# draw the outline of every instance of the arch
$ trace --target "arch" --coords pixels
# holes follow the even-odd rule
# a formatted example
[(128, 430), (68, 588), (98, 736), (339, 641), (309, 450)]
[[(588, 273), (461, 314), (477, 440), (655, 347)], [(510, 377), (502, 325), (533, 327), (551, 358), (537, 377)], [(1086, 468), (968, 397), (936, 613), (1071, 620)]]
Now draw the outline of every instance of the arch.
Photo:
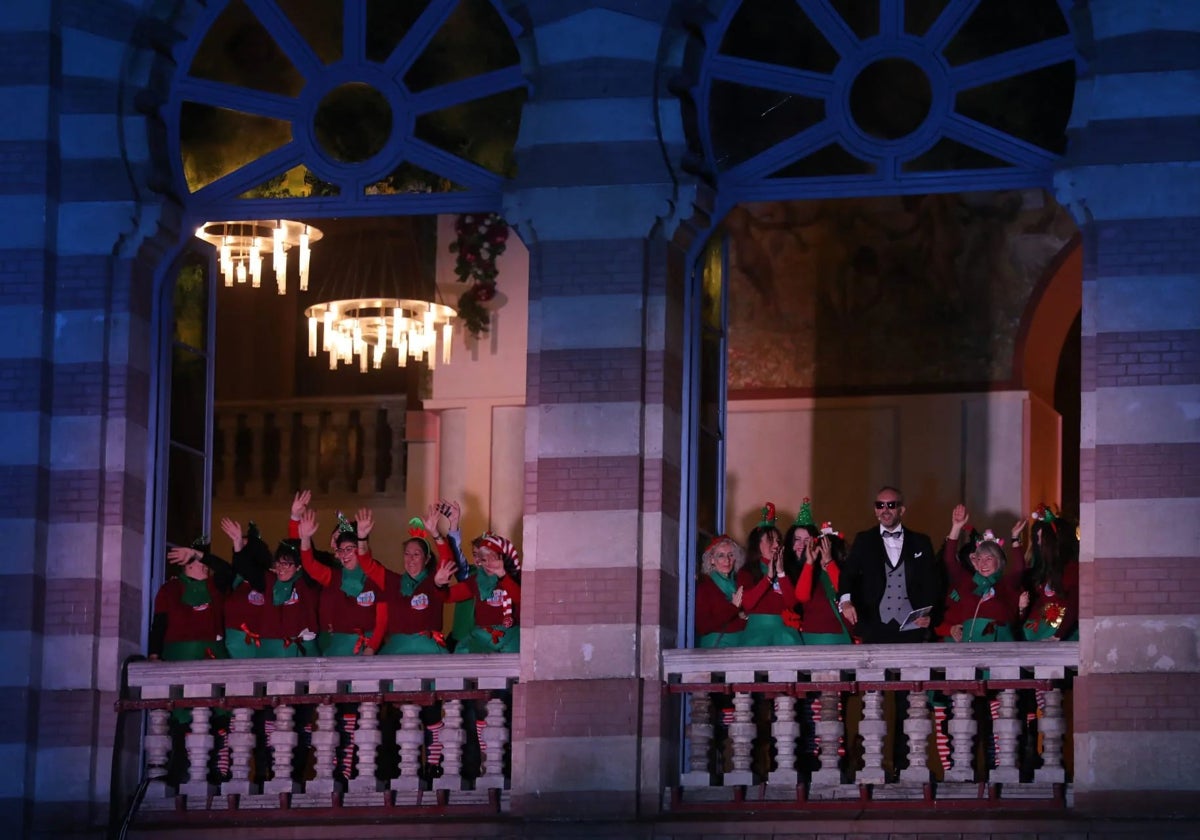
[(1013, 382), (1053, 405), (1058, 361), (1075, 322), (1079, 317), (1082, 305), (1083, 256), (1081, 236), (1077, 234), (1047, 270), (1032, 295), (1019, 329), (1014, 356)]
[[(744, 201), (1050, 186), (1053, 169), (1063, 151), (1079, 59), (1064, 2), (1048, 3), (1042, 17), (1029, 23), (1000, 3), (950, 0), (935, 14), (922, 13), (928, 6), (883, 0), (877, 4), (769, 2), (749, 4), (737, 0), (721, 6), (703, 28), (704, 49), (691, 93), (697, 105), (693, 130), (710, 177), (716, 182), (723, 209)], [(1054, 93), (1036, 119), (1023, 123), (997, 104), (1032, 85)], [(906, 115), (894, 103), (906, 95), (914, 109)], [(990, 38), (999, 20), (1005, 23), (1004, 38)]]

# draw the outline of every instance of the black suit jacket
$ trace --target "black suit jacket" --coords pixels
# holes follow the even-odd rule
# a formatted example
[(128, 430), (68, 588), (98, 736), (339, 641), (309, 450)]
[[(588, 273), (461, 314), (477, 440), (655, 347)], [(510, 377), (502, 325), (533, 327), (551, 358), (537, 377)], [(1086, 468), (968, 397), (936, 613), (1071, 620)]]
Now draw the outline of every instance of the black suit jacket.
[(848, 593), (857, 613), (858, 623), (854, 632), (866, 642), (907, 641), (922, 641), (931, 637), (931, 628), (939, 623), (944, 599), (944, 586), (939, 563), (930, 539), (927, 535), (905, 528), (900, 560), (905, 569), (907, 594), (913, 609), (933, 606), (930, 629), (911, 631), (897, 636), (880, 622), (879, 608), (887, 586), (886, 569), (890, 566), (880, 530), (878, 526), (861, 532), (856, 536), (839, 581), (839, 596)]

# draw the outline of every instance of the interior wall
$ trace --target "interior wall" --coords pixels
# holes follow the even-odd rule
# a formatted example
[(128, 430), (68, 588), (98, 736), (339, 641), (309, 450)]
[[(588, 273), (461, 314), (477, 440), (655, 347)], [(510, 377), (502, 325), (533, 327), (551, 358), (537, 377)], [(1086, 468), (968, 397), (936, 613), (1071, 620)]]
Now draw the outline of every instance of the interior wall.
[(792, 522), (804, 496), (812, 499), (814, 519), (828, 520), (848, 537), (874, 523), (870, 502), (877, 489), (884, 484), (897, 485), (905, 494), (908, 521), (913, 528), (930, 534), (936, 543), (949, 527), (950, 511), (960, 500), (969, 506), (975, 524), (1001, 532), (1029, 513), (1024, 464), (1058, 459), (1048, 441), (1026, 434), (1027, 391), (849, 398), (730, 401), (728, 415), (726, 530), (741, 541), (758, 520), (760, 507), (767, 501), (775, 502), (781, 529)]

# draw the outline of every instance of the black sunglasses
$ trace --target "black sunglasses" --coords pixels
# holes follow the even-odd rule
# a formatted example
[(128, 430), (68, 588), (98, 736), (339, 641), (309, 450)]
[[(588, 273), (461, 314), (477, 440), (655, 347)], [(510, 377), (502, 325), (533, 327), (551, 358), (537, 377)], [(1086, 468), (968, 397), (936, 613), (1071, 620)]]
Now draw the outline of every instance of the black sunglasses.
[(897, 501), (880, 501), (878, 500), (874, 502), (875, 509), (879, 510), (886, 508), (890, 510), (896, 509), (901, 503)]

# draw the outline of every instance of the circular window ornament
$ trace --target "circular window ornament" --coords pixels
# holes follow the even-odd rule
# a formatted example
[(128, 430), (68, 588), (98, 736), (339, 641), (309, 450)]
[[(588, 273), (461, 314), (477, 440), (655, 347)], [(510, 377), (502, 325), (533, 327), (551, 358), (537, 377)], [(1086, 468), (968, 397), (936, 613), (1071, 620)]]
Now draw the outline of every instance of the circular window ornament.
[(871, 63), (862, 69), (851, 84), (849, 95), (850, 116), (859, 129), (868, 136), (883, 141), (896, 141), (908, 136), (917, 130), (929, 116), (932, 103), (932, 87), (928, 77), (918, 65), (904, 58), (889, 57)]
[(340, 163), (361, 163), (375, 157), (386, 145), (392, 134), (393, 126), (393, 112), (386, 98), (373, 86), (359, 81), (338, 85), (323, 97), (314, 112), (313, 121), (314, 135), (318, 149), (333, 161)]

